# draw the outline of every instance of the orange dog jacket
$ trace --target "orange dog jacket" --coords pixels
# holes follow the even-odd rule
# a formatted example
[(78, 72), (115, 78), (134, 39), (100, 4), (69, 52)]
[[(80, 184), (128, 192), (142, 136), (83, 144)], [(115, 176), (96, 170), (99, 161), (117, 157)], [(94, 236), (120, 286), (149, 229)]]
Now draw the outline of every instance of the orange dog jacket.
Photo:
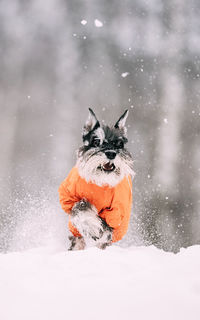
[[(65, 212), (70, 213), (71, 210), (75, 203), (79, 201), (84, 198), (97, 208), (98, 213), (100, 217), (104, 219), (109, 226), (113, 228), (112, 242), (120, 241), (127, 231), (130, 218), (132, 202), (132, 182), (130, 176), (126, 177), (114, 187), (111, 187), (107, 185), (99, 186), (93, 183), (87, 181), (80, 176), (76, 167), (74, 167), (70, 172), (66, 179), (62, 182), (59, 188), (59, 199), (62, 207)], [(68, 226), (70, 230), (74, 236), (81, 236), (77, 229), (73, 226), (70, 220)]]

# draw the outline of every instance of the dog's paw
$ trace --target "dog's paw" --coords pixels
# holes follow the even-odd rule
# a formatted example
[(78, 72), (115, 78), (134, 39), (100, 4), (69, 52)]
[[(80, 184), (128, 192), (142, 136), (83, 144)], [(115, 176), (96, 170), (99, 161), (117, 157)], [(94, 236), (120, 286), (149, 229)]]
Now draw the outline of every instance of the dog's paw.
[(102, 220), (98, 215), (97, 209), (89, 202), (85, 199), (82, 199), (82, 200), (76, 203), (73, 207), (71, 213), (71, 220), (72, 224), (76, 227), (81, 235), (87, 238), (91, 238), (96, 241), (98, 239), (102, 237), (104, 230), (104, 226)]
[(103, 228), (100, 220), (98, 216), (96, 216), (95, 219), (91, 219), (89, 218), (88, 220), (86, 219), (83, 224), (83, 233), (86, 238), (90, 238), (96, 241), (102, 237), (103, 233)]
[(81, 237), (69, 236), (70, 246), (68, 250), (69, 251), (79, 250), (83, 250), (84, 249), (86, 245), (83, 237)]
[(112, 239), (113, 229), (107, 225), (107, 223), (102, 219), (103, 220), (102, 222), (104, 230), (102, 235), (96, 242), (96, 246), (101, 249), (105, 249), (106, 247), (111, 245), (112, 243)]

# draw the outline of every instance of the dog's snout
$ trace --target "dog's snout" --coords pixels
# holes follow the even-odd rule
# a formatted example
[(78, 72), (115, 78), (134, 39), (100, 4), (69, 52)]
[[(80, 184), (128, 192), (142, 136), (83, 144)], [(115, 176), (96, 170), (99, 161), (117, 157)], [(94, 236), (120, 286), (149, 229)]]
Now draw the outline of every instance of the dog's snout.
[(116, 156), (116, 152), (114, 151), (106, 151), (105, 154), (109, 160), (113, 160)]

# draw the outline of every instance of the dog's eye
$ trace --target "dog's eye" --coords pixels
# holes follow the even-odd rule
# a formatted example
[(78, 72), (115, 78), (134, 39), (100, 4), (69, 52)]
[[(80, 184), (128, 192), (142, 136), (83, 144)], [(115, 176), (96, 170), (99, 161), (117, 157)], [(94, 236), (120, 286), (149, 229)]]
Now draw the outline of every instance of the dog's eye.
[(96, 147), (100, 146), (100, 139), (96, 138), (93, 139), (91, 145), (92, 143), (92, 146)]
[(119, 149), (123, 149), (124, 145), (124, 142), (121, 140), (119, 140), (115, 142), (115, 147)]

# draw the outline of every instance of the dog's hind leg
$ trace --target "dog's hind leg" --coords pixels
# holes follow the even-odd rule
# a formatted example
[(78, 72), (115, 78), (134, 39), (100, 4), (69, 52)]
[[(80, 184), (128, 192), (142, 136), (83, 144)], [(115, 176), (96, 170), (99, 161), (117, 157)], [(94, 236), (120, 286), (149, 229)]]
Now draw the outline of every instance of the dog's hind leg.
[(83, 237), (81, 237), (69, 236), (69, 239), (71, 242), (69, 249), (68, 249), (69, 251), (82, 250), (84, 249), (86, 245)]

